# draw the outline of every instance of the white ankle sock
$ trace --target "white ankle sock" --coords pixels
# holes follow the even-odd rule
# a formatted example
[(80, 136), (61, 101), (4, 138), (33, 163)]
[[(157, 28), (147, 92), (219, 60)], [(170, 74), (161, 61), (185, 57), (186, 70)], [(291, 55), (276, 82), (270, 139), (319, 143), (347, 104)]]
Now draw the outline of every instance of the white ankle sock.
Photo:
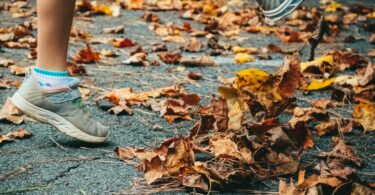
[(78, 79), (74, 77), (69, 77), (68, 72), (66, 71), (62, 72), (54, 71), (47, 70), (36, 67), (37, 68), (34, 68), (32, 72), (32, 76), (35, 80), (37, 83), (39, 88), (43, 90), (49, 91), (60, 90), (76, 88), (77, 87), (79, 83), (79, 79)]

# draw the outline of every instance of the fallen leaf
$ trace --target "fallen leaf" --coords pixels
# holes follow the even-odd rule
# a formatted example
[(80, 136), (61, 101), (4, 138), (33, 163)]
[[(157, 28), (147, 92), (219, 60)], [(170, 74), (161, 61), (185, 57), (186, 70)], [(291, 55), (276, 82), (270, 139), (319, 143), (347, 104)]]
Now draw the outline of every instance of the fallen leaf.
[(206, 191), (209, 189), (204, 177), (200, 174), (193, 174), (189, 175), (184, 175), (182, 179), (182, 185), (187, 187), (200, 189)]
[(203, 46), (201, 42), (196, 38), (190, 38), (188, 42), (184, 49), (185, 49), (190, 52), (199, 52), (202, 48)]
[(136, 44), (133, 41), (128, 38), (123, 38), (119, 39), (113, 39), (110, 41), (110, 45), (111, 44), (116, 47), (122, 48), (127, 47), (132, 47)]
[[(317, 68), (319, 70), (323, 73), (326, 72), (322, 69), (325, 69), (325, 63), (326, 63), (331, 66), (333, 66), (334, 62), (334, 60), (333, 55), (327, 55), (319, 57), (312, 61), (308, 62), (301, 62), (300, 67), (301, 65), (301, 71), (304, 72), (309, 71), (309, 69), (313, 68)], [(322, 70), (324, 71), (321, 71)]]
[(203, 75), (202, 73), (190, 72), (188, 74), (188, 78), (194, 80), (198, 80), (202, 79)]
[(204, 56), (198, 57), (184, 58), (181, 58), (180, 62), (182, 65), (189, 66), (215, 66), (216, 64), (214, 60), (211, 57), (203, 55)]
[(97, 52), (91, 49), (91, 46), (88, 44), (86, 44), (86, 48), (83, 49), (79, 51), (79, 53), (72, 59), (77, 63), (89, 63), (98, 62), (100, 60), (100, 56), (99, 52)]
[(182, 58), (181, 53), (177, 52), (173, 53), (163, 52), (158, 54), (159, 57), (164, 63), (169, 64), (179, 64), (181, 59)]
[(137, 53), (133, 55), (128, 59), (122, 62), (125, 64), (130, 65), (135, 65), (140, 66), (138, 65), (145, 66), (149, 66), (150, 64), (147, 60), (147, 54), (145, 53)]
[(31, 137), (32, 133), (27, 131), (27, 130), (22, 128), (15, 131), (12, 131), (4, 135), (0, 135), (0, 144), (2, 144), (6, 142), (14, 141), (16, 139), (23, 139)]
[(117, 26), (108, 28), (103, 28), (102, 33), (105, 34), (117, 34), (124, 33), (124, 27), (123, 25), (119, 25), (121, 26)]
[(185, 43), (185, 38), (181, 36), (167, 36), (161, 39), (165, 42), (170, 42), (181, 43)]
[(361, 102), (360, 104), (355, 106), (352, 114), (354, 119), (362, 126), (365, 132), (370, 132), (375, 130), (375, 107), (373, 103), (367, 103)]
[(126, 5), (126, 8), (132, 10), (141, 10), (143, 8), (144, 0), (127, 0), (125, 5)]
[(247, 53), (237, 53), (234, 58), (235, 62), (239, 64), (248, 63), (246, 62), (251, 62), (255, 61), (255, 60), (254, 56), (251, 55)]
[(26, 116), (11, 102), (11, 98), (7, 98), (7, 99), (2, 108), (0, 111), (0, 120), (6, 120), (13, 123), (14, 124), (19, 124), (23, 122), (26, 118)]
[(84, 66), (71, 63), (67, 63), (67, 68), (66, 68), (68, 72), (69, 76), (87, 76), (87, 74), (86, 70)]
[(20, 76), (25, 75), (26, 71), (26, 68), (22, 66), (14, 65), (12, 65), (8, 67), (10, 71), (12, 74)]
[(233, 48), (232, 46), (232, 51), (235, 53), (241, 53), (254, 54), (258, 53), (258, 48), (252, 47), (248, 47), (246, 48), (238, 46), (234, 46)]
[(134, 158), (135, 157), (134, 152), (134, 150), (132, 149), (120, 147), (117, 147), (115, 150), (116, 153), (121, 160), (130, 160)]
[(295, 56), (285, 57), (283, 66), (276, 74), (281, 76), (281, 80), (278, 86), (279, 87), (278, 92), (282, 97), (289, 98), (293, 96), (296, 89), (301, 89), (305, 88), (307, 84), (305, 79), (303, 75), (300, 70), (300, 63), (298, 57)]
[(16, 63), (11, 59), (0, 59), (0, 67), (7, 67), (11, 65), (14, 65)]
[(310, 91), (311, 91), (324, 89), (330, 86), (335, 82), (336, 78), (334, 76), (333, 78), (322, 80), (312, 80), (309, 85), (304, 89)]

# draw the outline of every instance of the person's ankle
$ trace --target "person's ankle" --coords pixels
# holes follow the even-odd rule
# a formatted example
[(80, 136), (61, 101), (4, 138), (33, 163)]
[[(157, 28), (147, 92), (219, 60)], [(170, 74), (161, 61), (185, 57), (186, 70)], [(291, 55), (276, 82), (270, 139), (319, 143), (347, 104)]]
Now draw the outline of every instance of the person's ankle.
[(47, 91), (65, 90), (77, 88), (79, 84), (79, 79), (72, 77), (69, 76), (67, 71), (53, 71), (40, 68), (39, 67), (35, 67), (32, 71), (31, 75), (36, 82), (39, 88), (44, 91)]

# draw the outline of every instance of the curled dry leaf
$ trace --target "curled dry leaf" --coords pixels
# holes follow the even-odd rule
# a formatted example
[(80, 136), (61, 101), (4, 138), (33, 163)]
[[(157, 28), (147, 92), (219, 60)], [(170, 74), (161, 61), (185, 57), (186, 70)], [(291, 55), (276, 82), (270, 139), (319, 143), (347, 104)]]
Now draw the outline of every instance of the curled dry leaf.
[(203, 46), (201, 42), (196, 38), (193, 38), (189, 39), (189, 40), (187, 44), (184, 48), (186, 50), (190, 52), (199, 52), (202, 48)]
[(147, 22), (152, 22), (159, 23), (160, 19), (160, 17), (150, 12), (146, 12), (148, 11), (144, 12), (144, 14), (141, 18), (145, 20)]
[(188, 74), (188, 78), (194, 80), (198, 80), (202, 79), (203, 75), (202, 73), (190, 72)]
[(125, 5), (126, 5), (126, 8), (132, 10), (141, 10), (143, 8), (144, 0), (127, 0)]
[(196, 57), (186, 58), (181, 58), (180, 62), (182, 65), (189, 66), (215, 66), (216, 64), (214, 60), (211, 57), (207, 56), (203, 55), (205, 56)]
[(67, 68), (66, 68), (68, 72), (69, 76), (87, 76), (87, 74), (86, 70), (84, 66), (71, 63), (67, 63)]
[(181, 53), (177, 52), (173, 53), (163, 52), (158, 54), (159, 57), (164, 63), (169, 64), (176, 64), (180, 63), (181, 59), (182, 58)]
[(255, 61), (255, 60), (254, 56), (251, 55), (247, 53), (237, 53), (234, 58), (235, 62), (239, 64), (248, 63), (246, 62), (251, 62)]
[(361, 102), (360, 104), (355, 106), (353, 112), (353, 117), (363, 128), (365, 132), (370, 132), (375, 130), (375, 107), (373, 103), (369, 103)]
[(277, 75), (281, 76), (281, 80), (279, 84), (279, 88), (278, 90), (279, 94), (283, 97), (289, 98), (293, 96), (296, 89), (303, 89), (307, 84), (305, 79), (303, 75), (300, 70), (300, 63), (298, 57), (294, 56), (289, 56), (284, 59), (284, 64), (282, 68), (276, 73)]
[(110, 45), (111, 44), (116, 47), (122, 48), (127, 47), (132, 47), (136, 44), (133, 41), (128, 38), (122, 38), (118, 39), (113, 39), (110, 41)]
[(310, 91), (319, 90), (327, 88), (331, 86), (336, 80), (336, 79), (334, 76), (333, 78), (320, 80), (315, 80), (315, 79), (311, 81), (307, 87), (306, 86), (305, 90)]
[(12, 65), (8, 67), (10, 72), (15, 75), (21, 76), (25, 75), (25, 74), (27, 70), (25, 67), (16, 65)]
[(181, 43), (185, 43), (185, 38), (181, 36), (176, 35), (174, 36), (167, 36), (161, 39), (165, 42), (170, 42)]
[(0, 120), (6, 120), (15, 124), (19, 124), (23, 122), (27, 117), (11, 102), (11, 98), (7, 98), (7, 99), (2, 108), (0, 111)]
[(325, 55), (320, 57), (319, 57), (312, 61), (308, 62), (303, 62), (300, 64), (302, 73), (303, 72), (312, 72), (318, 70), (319, 72), (324, 74), (326, 71), (327, 67), (333, 66), (334, 62), (334, 58), (333, 55)]
[(28, 131), (27, 130), (22, 128), (15, 131), (12, 131), (4, 135), (0, 135), (0, 144), (11, 141), (14, 141), (16, 139), (23, 139), (31, 137), (32, 133)]
[(16, 63), (11, 59), (0, 59), (0, 67), (7, 67), (11, 65), (14, 65)]
[(72, 59), (77, 63), (89, 63), (98, 62), (100, 60), (100, 56), (99, 52), (97, 52), (91, 49), (91, 46), (88, 44), (86, 44), (86, 48), (83, 49), (79, 51), (79, 53)]
[(241, 53), (254, 54), (258, 53), (258, 48), (252, 47), (248, 47), (246, 48), (238, 46), (236, 46), (232, 47), (233, 54), (234, 53)]
[(289, 124), (294, 128), (297, 123), (300, 122), (304, 122), (306, 123), (310, 121), (323, 121), (327, 119), (329, 117), (326, 111), (316, 108), (304, 108), (296, 107), (293, 112), (293, 117), (290, 119)]
[(142, 52), (143, 53), (137, 53), (133, 55), (128, 59), (122, 62), (125, 64), (129, 65), (144, 66), (149, 66), (150, 64), (147, 60), (147, 54)]
[(121, 26), (117, 26), (108, 28), (103, 28), (102, 33), (105, 34), (117, 34), (124, 33), (124, 27), (123, 25), (119, 25)]

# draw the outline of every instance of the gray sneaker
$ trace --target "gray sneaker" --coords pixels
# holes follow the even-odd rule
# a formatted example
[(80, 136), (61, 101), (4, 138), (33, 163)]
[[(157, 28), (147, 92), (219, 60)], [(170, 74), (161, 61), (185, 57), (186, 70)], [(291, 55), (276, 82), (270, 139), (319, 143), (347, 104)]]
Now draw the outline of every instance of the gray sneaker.
[(303, 0), (257, 0), (263, 13), (265, 17), (265, 22), (268, 23), (273, 23), (278, 20), (279, 20), (289, 14), (293, 11), (300, 5)]
[(22, 84), (18, 91), (13, 95), (12, 100), (13, 104), (26, 114), (35, 119), (41, 122), (45, 122), (54, 126), (60, 131), (70, 136), (82, 141), (92, 143), (101, 143), (106, 141), (109, 136), (108, 128), (88, 117), (84, 106), (81, 102), (80, 93), (78, 89), (79, 80), (71, 84), (71, 90), (59, 91), (51, 93), (47, 93), (41, 90), (32, 76), (28, 76)]

